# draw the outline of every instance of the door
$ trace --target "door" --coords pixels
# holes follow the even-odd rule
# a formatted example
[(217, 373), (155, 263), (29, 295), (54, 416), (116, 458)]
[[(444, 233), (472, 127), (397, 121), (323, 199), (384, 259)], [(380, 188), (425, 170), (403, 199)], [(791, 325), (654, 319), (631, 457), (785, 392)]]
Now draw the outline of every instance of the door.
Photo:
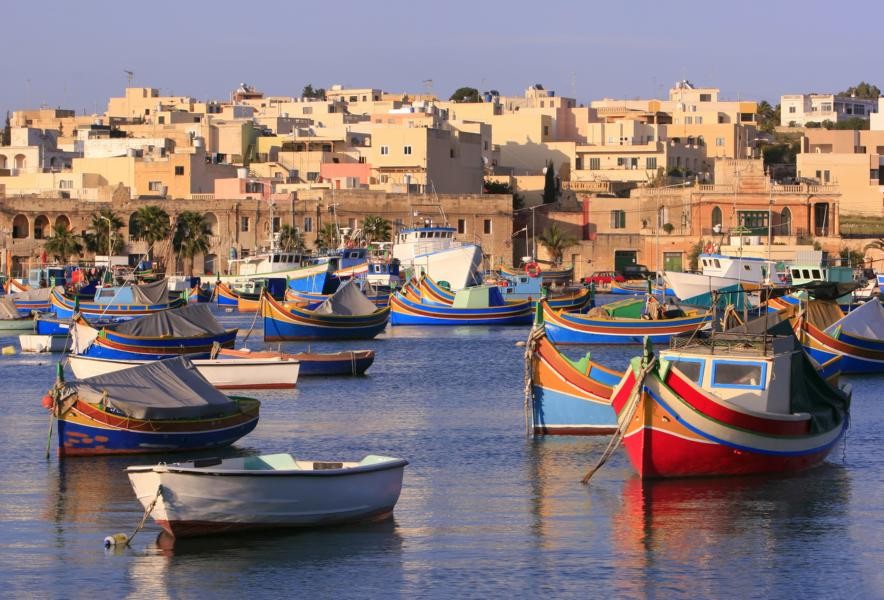
[(663, 252), (663, 266), (665, 271), (680, 272), (683, 270), (683, 254), (680, 252)]
[(623, 271), (623, 267), (635, 265), (637, 262), (637, 251), (631, 250), (618, 250), (614, 252), (614, 268), (618, 273)]

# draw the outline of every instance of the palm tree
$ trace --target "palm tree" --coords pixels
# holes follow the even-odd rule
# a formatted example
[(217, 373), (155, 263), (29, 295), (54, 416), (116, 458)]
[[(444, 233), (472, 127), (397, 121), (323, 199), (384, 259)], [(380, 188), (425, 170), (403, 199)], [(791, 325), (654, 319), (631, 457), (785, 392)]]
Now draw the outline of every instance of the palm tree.
[(390, 241), (391, 237), (391, 226), (390, 222), (382, 217), (374, 215), (368, 215), (363, 220), (363, 232), (367, 244), (371, 244), (374, 241)]
[(111, 241), (111, 254), (117, 254), (122, 251), (124, 244), (123, 236), (118, 233), (124, 222), (110, 209), (103, 209), (92, 214), (89, 229), (83, 237), (86, 249), (96, 254), (107, 254), (109, 246), (109, 236)]
[(880, 238), (866, 244), (863, 248), (863, 250), (875, 249), (876, 250), (884, 251), (884, 238)]
[(303, 238), (300, 232), (294, 227), (291, 225), (285, 224), (280, 227), (279, 234), (279, 245), (282, 250), (288, 252), (301, 251), (305, 250), (305, 246)]
[(554, 263), (557, 265), (561, 264), (564, 252), (569, 248), (577, 244), (577, 239), (560, 228), (556, 222), (553, 222), (537, 239), (548, 251), (552, 255)]
[(140, 206), (135, 213), (130, 234), (134, 239), (146, 241), (148, 245), (148, 260), (153, 261), (154, 253), (154, 245), (158, 242), (167, 239), (171, 232), (170, 218), (167, 212), (157, 205)]
[(326, 223), (317, 233), (317, 237), (315, 244), (320, 250), (325, 250), (337, 248), (340, 242), (340, 233), (338, 227), (333, 223)]
[(193, 260), (197, 255), (205, 254), (209, 251), (211, 230), (210, 226), (205, 220), (205, 214), (194, 211), (183, 211), (178, 215), (172, 242), (173, 248), (178, 255), (189, 262), (188, 275), (193, 276)]
[(83, 246), (80, 242), (77, 235), (73, 234), (64, 223), (56, 223), (52, 231), (52, 236), (44, 243), (44, 250), (55, 258), (62, 264), (66, 264), (68, 259), (72, 255), (78, 255), (83, 251)]

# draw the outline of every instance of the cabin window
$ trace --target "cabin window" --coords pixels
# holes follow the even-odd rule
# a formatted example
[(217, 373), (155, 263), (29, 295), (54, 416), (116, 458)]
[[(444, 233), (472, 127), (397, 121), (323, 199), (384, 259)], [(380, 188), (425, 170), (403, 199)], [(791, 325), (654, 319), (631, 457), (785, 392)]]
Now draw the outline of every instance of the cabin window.
[(803, 269), (802, 272), (803, 278), (808, 279), (810, 279), (809, 269)]
[(762, 363), (742, 362), (718, 360), (713, 363), (712, 380), (712, 385), (716, 387), (756, 389), (764, 389), (766, 374), (766, 364)]
[(699, 360), (695, 360), (684, 358), (670, 361), (671, 365), (676, 368), (687, 377), (696, 383), (700, 384), (702, 380), (705, 361)]
[(743, 265), (744, 270), (749, 271), (751, 270), (750, 265), (746, 264)]
[(796, 279), (799, 278), (800, 278), (800, 271), (797, 269), (792, 269), (791, 272), (792, 278)]
[(427, 236), (427, 232), (420, 232), (419, 237), (422, 238), (426, 238)]
[(721, 265), (719, 259), (714, 259), (714, 264), (715, 268), (721, 268)]
[(102, 298), (113, 298), (116, 294), (116, 290), (112, 289), (108, 289), (110, 290), (102, 290), (100, 293), (99, 297)]
[(278, 255), (273, 255), (272, 258), (272, 262), (275, 263), (279, 263), (280, 261), (280, 256)]
[(820, 272), (818, 269), (813, 269), (812, 272), (812, 278), (816, 280), (818, 280), (822, 279)]

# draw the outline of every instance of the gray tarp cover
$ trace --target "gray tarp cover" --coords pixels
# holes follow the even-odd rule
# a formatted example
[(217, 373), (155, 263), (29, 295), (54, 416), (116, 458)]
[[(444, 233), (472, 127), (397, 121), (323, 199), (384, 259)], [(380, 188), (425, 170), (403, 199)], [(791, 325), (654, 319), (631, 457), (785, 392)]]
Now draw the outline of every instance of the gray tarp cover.
[(156, 304), (165, 304), (169, 302), (168, 297), (168, 286), (166, 280), (165, 279), (151, 283), (134, 285), (133, 284), (132, 289), (134, 304), (145, 304), (149, 305)]
[(237, 404), (212, 386), (184, 356), (150, 363), (69, 383), (66, 387), (75, 389), (81, 400), (97, 405), (104, 398), (105, 406), (112, 408), (131, 418), (144, 419), (175, 419), (200, 418), (230, 415), (238, 410)]
[(212, 314), (207, 304), (195, 304), (176, 309), (164, 310), (152, 313), (140, 318), (124, 322), (112, 328), (116, 332), (139, 337), (191, 337), (209, 334), (223, 334), (225, 330)]
[(375, 304), (371, 302), (355, 284), (351, 281), (344, 284), (338, 290), (315, 309), (315, 312), (322, 314), (344, 315), (359, 316), (369, 315), (375, 312), (378, 308)]
[(53, 288), (36, 288), (28, 291), (15, 293), (11, 295), (14, 300), (24, 300), (35, 301), (46, 300), (48, 301)]
[(19, 319), (21, 316), (16, 308), (13, 300), (9, 297), (0, 298), (0, 319)]
[(884, 308), (876, 298), (873, 299), (853, 310), (826, 329), (826, 333), (833, 334), (835, 330), (839, 325), (842, 331), (859, 337), (877, 340), (884, 340)]

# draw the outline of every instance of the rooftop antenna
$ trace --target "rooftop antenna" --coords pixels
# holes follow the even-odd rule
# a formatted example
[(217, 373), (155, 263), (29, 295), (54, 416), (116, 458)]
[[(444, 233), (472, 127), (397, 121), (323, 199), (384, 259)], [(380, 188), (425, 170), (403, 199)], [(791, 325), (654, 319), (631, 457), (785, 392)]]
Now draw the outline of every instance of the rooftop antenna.
[(572, 70), (570, 79), (571, 89), (571, 93), (572, 99), (576, 100), (576, 93), (577, 79), (576, 72)]
[(124, 72), (127, 76), (127, 87), (131, 88), (133, 83), (134, 76), (134, 72), (130, 70), (125, 70), (124, 68)]
[(433, 79), (426, 79), (422, 81), (422, 83), (426, 90), (428, 95), (432, 97), (433, 91)]

